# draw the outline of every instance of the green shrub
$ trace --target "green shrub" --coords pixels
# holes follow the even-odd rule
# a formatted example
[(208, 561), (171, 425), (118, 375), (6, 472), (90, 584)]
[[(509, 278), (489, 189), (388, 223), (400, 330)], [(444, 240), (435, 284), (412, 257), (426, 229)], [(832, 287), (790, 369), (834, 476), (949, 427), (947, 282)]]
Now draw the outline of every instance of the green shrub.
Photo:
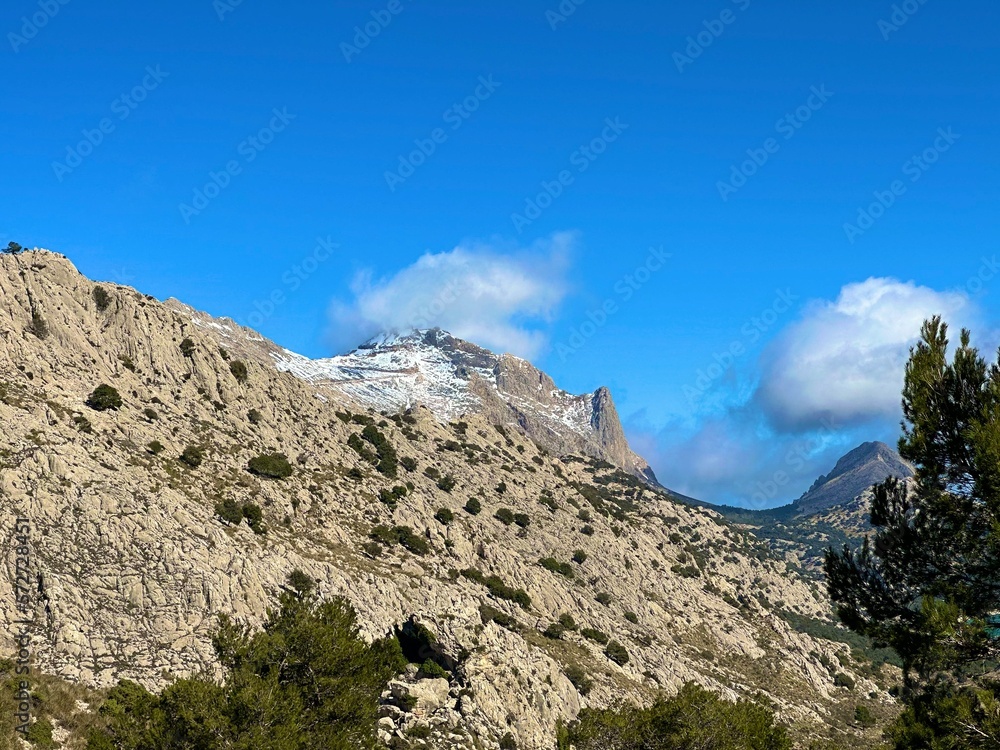
[(401, 526), (396, 528), (400, 543), (404, 548), (417, 555), (423, 555), (430, 551), (430, 545), (426, 538), (416, 533), (409, 526)]
[(88, 434), (92, 434), (93, 430), (91, 422), (87, 418), (82, 415), (74, 415), (73, 420), (74, 424), (79, 431)]
[(405, 457), (400, 459), (400, 463), (407, 471), (412, 472), (416, 471), (417, 466), (417, 462), (414, 458), (410, 457)]
[(505, 494), (507, 491), (507, 486), (505, 482), (501, 481), (496, 487), (495, 489), (498, 494)]
[(519, 631), (520, 626), (516, 619), (494, 608), (487, 604), (480, 605), (480, 615), (483, 623), (493, 622), (513, 632)]
[(446, 475), (440, 479), (437, 483), (438, 488), (446, 492), (450, 492), (456, 485), (456, 480), (450, 475)]
[(586, 525), (581, 528), (581, 533), (587, 536), (593, 536), (595, 532), (594, 527), (590, 525)]
[(393, 528), (383, 525), (376, 525), (370, 533), (370, 538), (379, 543), (385, 546), (393, 546), (399, 543), (399, 539), (398, 535)]
[(510, 526), (514, 521), (514, 515), (513, 511), (507, 508), (501, 508), (496, 511), (495, 518), (505, 525)]
[(225, 522), (231, 525), (239, 525), (244, 519), (243, 511), (237, 502), (231, 498), (226, 498), (215, 505), (215, 512), (218, 517)]
[(265, 534), (265, 529), (263, 525), (263, 517), (261, 508), (257, 504), (248, 503), (243, 506), (242, 511), (242, 516), (247, 519), (248, 524), (255, 534)]
[(293, 469), (287, 458), (284, 454), (274, 453), (276, 454), (266, 454), (255, 457), (248, 462), (248, 470), (253, 474), (260, 477), (272, 479), (285, 479), (293, 475)]
[(450, 680), (450, 674), (436, 662), (430, 659), (426, 659), (421, 665), (417, 675), (418, 679), (443, 679)]
[(111, 298), (107, 291), (101, 286), (94, 286), (92, 293), (98, 311), (103, 312), (110, 306)]
[(407, 738), (419, 740), (426, 740), (430, 738), (433, 732), (431, 726), (418, 724), (412, 726), (405, 730), (405, 734)]
[(435, 481), (437, 481), (441, 476), (439, 470), (432, 466), (427, 466), (424, 471), (425, 476)]
[(379, 500), (393, 510), (395, 510), (398, 504), (398, 498), (388, 489), (383, 488), (379, 490)]
[(621, 666), (625, 666), (629, 662), (630, 658), (629, 654), (626, 648), (617, 641), (611, 641), (606, 647), (605, 652), (606, 656), (612, 661)]
[(602, 592), (597, 594), (595, 598), (597, 602), (605, 606), (609, 606), (613, 600), (612, 596), (606, 592)]
[(24, 738), (33, 746), (45, 750), (50, 750), (59, 747), (53, 740), (53, 725), (47, 718), (39, 717), (34, 723), (30, 725)]
[(158, 413), (151, 408), (147, 407), (143, 412), (148, 421), (152, 422), (159, 419)]
[(180, 349), (184, 357), (188, 358), (192, 358), (196, 347), (191, 338), (184, 338), (180, 344)]
[(204, 460), (204, 451), (202, 447), (198, 446), (187, 446), (179, 457), (182, 462), (192, 468), (197, 468), (201, 466)]
[(147, 449), (151, 454), (156, 455), (160, 454), (165, 448), (158, 440), (154, 440), (147, 444)]
[(856, 686), (855, 680), (847, 674), (841, 672), (836, 674), (834, 681), (835, 686), (847, 688), (849, 690), (853, 691)]
[(629, 611), (624, 613), (624, 618), (629, 622), (633, 624), (638, 624), (639, 620), (637, 615), (633, 612)]
[(106, 384), (101, 384), (91, 393), (86, 402), (87, 406), (96, 411), (117, 410), (123, 405), (123, 401), (117, 390), (111, 386)]
[(248, 378), (248, 369), (245, 363), (239, 360), (235, 360), (230, 363), (230, 371), (236, 380), (241, 383), (247, 382)]
[(691, 579), (697, 578), (701, 576), (701, 571), (697, 566), (689, 565), (684, 566), (675, 564), (671, 566), (671, 571), (682, 578)]
[(591, 628), (583, 628), (580, 632), (583, 637), (587, 639), (606, 646), (609, 643), (610, 639), (608, 635), (599, 630)]
[(508, 600), (517, 604), (523, 609), (529, 609), (531, 605), (531, 600), (528, 594), (522, 589), (516, 589), (507, 585), (496, 575), (487, 576), (485, 583), (490, 593), (498, 598)]
[(539, 503), (547, 507), (551, 512), (555, 513), (559, 507), (557, 503), (554, 498), (549, 495), (542, 495), (539, 499)]
[(517, 742), (509, 731), (501, 739), (499, 745), (501, 750), (518, 750)]
[(485, 576), (481, 571), (475, 568), (460, 570), (461, 575), (480, 584), (485, 585), (492, 595), (500, 599), (511, 601), (517, 604), (523, 609), (529, 609), (531, 605), (530, 596), (522, 589), (515, 589), (507, 585), (496, 575)]
[(247, 415), (248, 420), (251, 424), (256, 425), (260, 424), (264, 420), (261, 412), (256, 409), (251, 409)]
[(482, 510), (482, 504), (476, 497), (470, 497), (470, 498), (465, 505), (464, 508), (470, 515), (478, 515)]
[(570, 631), (577, 631), (577, 625), (573, 617), (568, 613), (562, 613), (558, 618), (559, 624), (567, 630)]
[(575, 563), (582, 565), (588, 558), (588, 554), (583, 550), (577, 549), (574, 553), (572, 558)]
[(514, 524), (522, 528), (527, 528), (530, 524), (530, 518), (528, 514), (522, 513), (515, 513), (513, 518)]
[(31, 322), (28, 330), (40, 340), (47, 338), (49, 334), (49, 330), (47, 322), (38, 310), (33, 309), (31, 315)]
[(858, 705), (855, 710), (855, 722), (863, 728), (870, 728), (877, 725), (877, 721), (871, 710), (866, 706), (862, 705)]
[(575, 573), (570, 564), (560, 562), (554, 558), (550, 557), (539, 559), (539, 564), (545, 569), (571, 579), (575, 577)]
[(368, 422), (362, 432), (362, 437), (376, 448), (378, 460), (376, 464), (376, 471), (391, 479), (395, 479), (397, 475), (397, 453), (389, 441), (378, 429), (369, 418)]
[(295, 591), (302, 596), (307, 596), (315, 590), (316, 581), (310, 576), (297, 568), (288, 575), (288, 585)]
[(475, 568), (468, 568), (460, 571), (460, 575), (479, 584), (485, 585), (486, 579), (485, 575), (479, 570)]
[(357, 434), (351, 434), (347, 441), (347, 445), (351, 448), (364, 460), (372, 464), (377, 463), (377, 454), (373, 451), (369, 450), (362, 438)]
[(574, 686), (583, 696), (588, 696), (593, 686), (593, 680), (589, 678), (585, 670), (579, 665), (574, 663), (567, 666), (565, 670), (565, 675)]
[(157, 696), (134, 683), (123, 681), (110, 690), (99, 712), (102, 720), (96, 733), (105, 741), (92, 740), (88, 747), (122, 750), (193, 748), (347, 748), (376, 747), (380, 696), (389, 681), (407, 665), (397, 638), (391, 637), (367, 643), (359, 637), (357, 613), (345, 598), (320, 601), (315, 595), (284, 590), (262, 629), (255, 631), (224, 616), (212, 639), (223, 678), (195, 677), (173, 681)]
[(440, 508), (434, 515), (435, 519), (445, 526), (450, 525), (454, 519), (454, 514), (449, 508)]
[(554, 640), (560, 640), (566, 631), (566, 630), (560, 623), (551, 623), (543, 633), (544, 637)]
[(603, 710), (585, 709), (576, 721), (562, 732), (562, 749), (572, 744), (578, 750), (606, 750), (610, 748), (653, 750), (673, 750), (703, 748), (718, 750), (791, 750), (792, 744), (786, 728), (777, 723), (771, 708), (746, 700), (731, 703), (689, 682), (682, 688), (676, 697), (659, 697), (651, 707), (643, 708), (624, 703), (615, 708)]
[(408, 526), (398, 526), (391, 528), (384, 526), (376, 526), (371, 533), (371, 538), (386, 546), (400, 545), (414, 554), (423, 555), (430, 551), (430, 545), (426, 538), (417, 534)]
[(578, 514), (579, 519), (585, 522), (589, 522), (592, 520), (592, 516), (589, 510), (581, 509)]
[(853, 652), (859, 652), (877, 668), (887, 662), (902, 669), (903, 663), (898, 654), (893, 649), (879, 649), (874, 647), (870, 639), (854, 632), (825, 621), (815, 619), (786, 610), (782, 610), (779, 615), (798, 632), (807, 634), (813, 637), (848, 644)]

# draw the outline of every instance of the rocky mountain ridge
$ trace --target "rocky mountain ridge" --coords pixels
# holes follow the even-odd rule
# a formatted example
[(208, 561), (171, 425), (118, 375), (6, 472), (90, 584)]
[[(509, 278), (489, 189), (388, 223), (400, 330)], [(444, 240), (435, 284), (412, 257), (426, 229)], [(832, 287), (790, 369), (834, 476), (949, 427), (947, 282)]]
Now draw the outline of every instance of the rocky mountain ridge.
[[(421, 626), (454, 667), (446, 680), (422, 680), (408, 673), (388, 687), (380, 728), (385, 743), (404, 747), (419, 727), (431, 748), (494, 748), (509, 733), (523, 750), (552, 750), (556, 722), (573, 718), (583, 706), (607, 706), (619, 700), (645, 701), (690, 679), (726, 696), (764, 694), (803, 745), (827, 737), (859, 747), (877, 743), (877, 733), (852, 725), (854, 708), (863, 703), (881, 716), (894, 713), (893, 672), (867, 664), (829, 622), (830, 606), (820, 588), (714, 512), (685, 506), (607, 460), (548, 450), (525, 429), (494, 424), (482, 412), (446, 422), (426, 408), (366, 410), (321, 379), (313, 383), (278, 367), (284, 350), (245, 328), (239, 331), (175, 302), (163, 303), (126, 287), (91, 282), (57, 253), (0, 256), (0, 555), (7, 573), (0, 585), (0, 657), (14, 652), (15, 518), (29, 518), (33, 619), (30, 648), (39, 670), (100, 689), (128, 677), (156, 689), (174, 676), (217, 669), (209, 637), (221, 612), (257, 627), (292, 569), (300, 569), (317, 581), (322, 595), (346, 595), (358, 611), (362, 634), (371, 640), (399, 628)], [(252, 462), (275, 453), (289, 458), (288, 472), (262, 473)], [(261, 515), (255, 527), (219, 513), (226, 502)], [(504, 394), (530, 382), (501, 370)], [(121, 397), (119, 406), (93, 397), (102, 383)], [(828, 623), (823, 639), (801, 623)]]
[(873, 486), (892, 476), (911, 482), (915, 468), (883, 442), (865, 442), (841, 457), (830, 474), (820, 476), (800, 499), (790, 505), (765, 511), (750, 511), (734, 507), (718, 508), (728, 519), (767, 541), (774, 551), (821, 580), (823, 560), (827, 549), (859, 544), (871, 532), (870, 515)]
[(851, 502), (875, 485), (890, 477), (907, 478), (914, 476), (914, 468), (889, 446), (881, 442), (866, 442), (841, 457), (830, 474), (819, 477), (810, 489), (792, 504), (798, 516), (806, 516), (824, 512), (839, 505)]
[(574, 395), (558, 388), (549, 376), (526, 361), (510, 354), (498, 355), (437, 328), (377, 336), (346, 355), (314, 360), (275, 346), (250, 330), (241, 327), (228, 318), (215, 319), (171, 299), (168, 304), (190, 316), (195, 325), (211, 328), (247, 355), (269, 356), (278, 370), (294, 374), (337, 400), (364, 409), (396, 411), (422, 404), (444, 423), (472, 413), (480, 414), (489, 422), (519, 430), (553, 453), (576, 453), (600, 459), (655, 484), (657, 479), (646, 461), (632, 451), (625, 436), (610, 390), (601, 386), (593, 394)]

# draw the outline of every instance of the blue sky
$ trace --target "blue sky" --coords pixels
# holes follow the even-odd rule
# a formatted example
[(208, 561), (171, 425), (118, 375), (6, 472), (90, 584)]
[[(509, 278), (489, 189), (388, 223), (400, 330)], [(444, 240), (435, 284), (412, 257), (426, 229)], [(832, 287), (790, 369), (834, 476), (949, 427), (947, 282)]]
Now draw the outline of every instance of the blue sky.
[(719, 0), (666, 4), (594, 0), (490, 3), (183, 0), (163, 6), (77, 0), (13, 0), (0, 13), (3, 45), (0, 239), (64, 252), (92, 278), (121, 282), (246, 322), (291, 349), (316, 357), (334, 353), (380, 327), (418, 320), (442, 325), (485, 345), (524, 354), (575, 393), (611, 386), (631, 439), (668, 485), (713, 501), (770, 506), (796, 497), (842, 453), (864, 439), (896, 440), (899, 386), (905, 353), (923, 315), (943, 311), (992, 346), (998, 185), (998, 6), (982, 1), (880, 3)]

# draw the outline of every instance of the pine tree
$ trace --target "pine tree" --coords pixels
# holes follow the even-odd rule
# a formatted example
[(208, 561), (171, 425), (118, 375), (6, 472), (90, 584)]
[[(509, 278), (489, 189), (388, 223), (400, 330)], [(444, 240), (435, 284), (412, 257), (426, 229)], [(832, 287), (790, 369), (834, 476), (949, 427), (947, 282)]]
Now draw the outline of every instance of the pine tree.
[(297, 569), (288, 580), (293, 590), (281, 593), (278, 611), (271, 611), (263, 630), (256, 632), (223, 616), (212, 641), (226, 677), (222, 683), (204, 676), (175, 681), (158, 696), (127, 680), (112, 689), (100, 710), (104, 726), (91, 734), (87, 750), (184, 750), (226, 748), (233, 750), (375, 750), (379, 696), (389, 680), (406, 666), (399, 643), (394, 635), (370, 645), (361, 640), (355, 611), (345, 599), (320, 600), (315, 594), (315, 582)]
[(918, 469), (912, 485), (892, 478), (875, 488), (870, 519), (875, 532), (859, 549), (828, 550), (825, 563), (829, 592), (845, 625), (872, 638), (877, 646), (892, 646), (904, 662), (904, 699), (908, 709), (891, 733), (897, 748), (1000, 748), (1000, 717), (996, 668), (1000, 645), (992, 631), (991, 619), (1000, 613), (1000, 366), (988, 366), (970, 342), (970, 332), (963, 330), (952, 362), (948, 362), (947, 326), (937, 316), (923, 324), (920, 342), (911, 350), (903, 390), (903, 431), (898, 450)]

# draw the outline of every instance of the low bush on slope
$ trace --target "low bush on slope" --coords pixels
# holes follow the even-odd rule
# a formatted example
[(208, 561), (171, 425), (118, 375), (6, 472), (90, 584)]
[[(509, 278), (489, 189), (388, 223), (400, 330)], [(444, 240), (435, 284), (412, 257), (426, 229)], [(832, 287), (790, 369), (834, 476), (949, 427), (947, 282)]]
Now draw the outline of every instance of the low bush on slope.
[(293, 475), (293, 469), (287, 458), (284, 454), (275, 454), (260, 455), (250, 460), (248, 464), (248, 470), (252, 473), (258, 476), (271, 479), (285, 479)]
[(87, 406), (97, 411), (116, 410), (120, 408), (123, 402), (121, 397), (117, 390), (111, 386), (106, 384), (101, 384), (91, 393), (86, 402)]
[(374, 747), (379, 697), (388, 681), (406, 665), (398, 642), (394, 637), (369, 645), (359, 638), (355, 611), (345, 599), (319, 601), (301, 581), (293, 581), (298, 593), (283, 592), (279, 610), (273, 613), (261, 632), (252, 634), (224, 617), (212, 643), (227, 675), (221, 685), (206, 678), (179, 679), (157, 696), (127, 680), (112, 689), (100, 710), (107, 728), (91, 733), (87, 750), (179, 750), (183, 748), (229, 748), (233, 750), (302, 750), (309, 747), (342, 750)]
[(768, 708), (749, 701), (731, 703), (689, 682), (674, 698), (660, 698), (650, 707), (645, 709), (624, 705), (616, 709), (604, 710), (585, 709), (577, 722), (559, 731), (558, 750), (568, 750), (572, 745), (578, 750), (694, 750), (704, 748), (715, 750), (789, 750), (792, 746), (786, 728), (775, 723), (773, 712)]

